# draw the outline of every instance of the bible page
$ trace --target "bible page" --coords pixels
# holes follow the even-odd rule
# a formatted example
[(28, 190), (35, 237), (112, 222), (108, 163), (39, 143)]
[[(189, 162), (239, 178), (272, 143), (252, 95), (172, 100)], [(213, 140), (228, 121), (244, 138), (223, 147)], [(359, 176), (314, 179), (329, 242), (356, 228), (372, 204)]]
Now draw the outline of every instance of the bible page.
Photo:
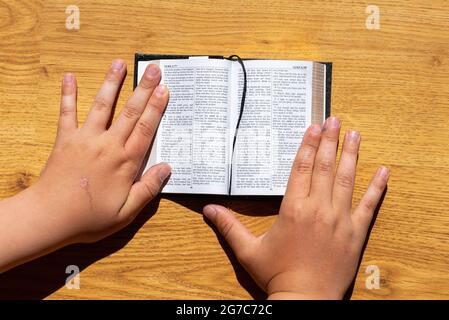
[[(247, 92), (244, 110), (237, 136), (236, 144), (232, 160), (231, 195), (284, 195), (292, 164), (299, 147), (305, 131), (311, 123), (313, 62), (269, 60), (244, 60), (247, 77)], [(238, 117), (243, 84), (243, 73), (240, 65), (236, 63), (233, 66), (233, 82), (231, 104), (234, 111), (231, 117), (231, 128), (234, 128)]]
[(168, 86), (170, 94), (169, 102), (158, 129), (145, 170), (156, 163), (163, 162), (169, 163), (172, 168), (172, 175), (161, 192), (168, 193), (229, 194), (229, 121), (230, 95), (229, 91), (230, 83), (230, 61), (217, 59), (190, 59), (147, 61), (139, 61), (138, 76), (139, 81), (148, 63), (158, 63), (162, 73), (161, 83)]

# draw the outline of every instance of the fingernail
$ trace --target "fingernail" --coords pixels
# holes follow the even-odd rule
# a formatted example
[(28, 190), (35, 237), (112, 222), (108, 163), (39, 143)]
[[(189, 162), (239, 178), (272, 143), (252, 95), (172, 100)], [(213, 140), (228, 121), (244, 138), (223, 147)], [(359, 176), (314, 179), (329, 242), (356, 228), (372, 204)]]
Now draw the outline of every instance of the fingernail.
[(325, 127), (328, 128), (339, 128), (340, 126), (340, 122), (338, 118), (336, 117), (330, 117), (326, 120)]
[(155, 93), (159, 96), (163, 96), (166, 93), (167, 89), (168, 88), (164, 85), (158, 85), (155, 91), (157, 92)]
[(124, 62), (123, 60), (119, 59), (113, 61), (111, 66), (113, 70), (119, 71), (123, 68)]
[(157, 173), (161, 181), (163, 182), (167, 179), (171, 172), (171, 168), (169, 164), (168, 163), (164, 163), (159, 170), (158, 173)]
[(315, 135), (317, 135), (321, 133), (321, 128), (320, 126), (315, 124), (316, 125), (312, 125), (310, 131), (311, 129), (311, 132)]
[(158, 66), (154, 64), (150, 64), (147, 69), (148, 72), (150, 76), (155, 77), (157, 74), (158, 76), (159, 71), (159, 67)]
[(205, 216), (209, 218), (214, 216), (217, 212), (217, 211), (214, 206), (209, 205), (205, 207), (204, 206), (203, 212)]
[(378, 172), (378, 176), (386, 180), (389, 178), (389, 169), (384, 166), (383, 166), (379, 168)]
[(74, 78), (74, 75), (70, 73), (66, 73), (65, 75), (64, 73), (63, 81), (65, 84), (69, 84), (73, 82)]
[(360, 137), (360, 132), (351, 130), (346, 133), (346, 137), (348, 140), (348, 142), (358, 142), (358, 141)]

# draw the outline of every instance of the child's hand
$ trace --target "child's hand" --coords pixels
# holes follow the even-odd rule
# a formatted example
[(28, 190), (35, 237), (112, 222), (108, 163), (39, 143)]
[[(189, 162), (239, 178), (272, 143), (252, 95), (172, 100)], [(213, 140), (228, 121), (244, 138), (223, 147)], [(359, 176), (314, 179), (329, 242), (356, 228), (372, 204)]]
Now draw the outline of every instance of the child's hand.
[(121, 60), (115, 60), (107, 72), (104, 82), (95, 98), (89, 114), (83, 126), (78, 128), (76, 109), (77, 87), (76, 80), (72, 74), (66, 74), (62, 83), (60, 116), (55, 146), (38, 181), (29, 188), (14, 196), (0, 201), (0, 225), (9, 226), (0, 232), (0, 272), (71, 243), (96, 241), (114, 232), (128, 224), (145, 205), (158, 194), (171, 169), (168, 164), (160, 164), (151, 168), (136, 183), (135, 180), (145, 155), (152, 141), (162, 115), (168, 102), (168, 91), (166, 87), (159, 84), (161, 77), (160, 69), (155, 65), (148, 66), (142, 79), (115, 122), (110, 125), (114, 105), (126, 72), (126, 64)]
[(353, 210), (351, 207), (360, 138), (359, 133), (352, 131), (346, 133), (341, 158), (335, 175), (336, 157), (341, 122), (336, 118), (328, 118), (322, 131), (318, 125), (311, 126), (307, 131), (293, 165), (286, 193), (277, 219), (271, 229), (261, 236), (255, 238), (226, 208), (216, 205), (209, 205), (204, 208), (204, 215), (210, 219), (230, 244), (238, 259), (259, 285), (272, 299), (281, 298), (291, 299), (298, 298), (324, 298), (337, 299), (342, 298), (356, 273), (361, 252), (374, 211), (385, 189), (389, 175), (388, 169), (382, 167), (377, 170), (368, 189), (358, 205)]
[(98, 240), (128, 224), (145, 205), (158, 194), (163, 183), (170, 173), (170, 167), (166, 164), (159, 164), (148, 171), (138, 182), (133, 182), (150, 145), (168, 101), (168, 89), (159, 83), (161, 78), (160, 69), (155, 65), (149, 65), (142, 79), (115, 122), (108, 128), (112, 115), (112, 109), (126, 72), (126, 64), (121, 60), (115, 60), (108, 71), (103, 84), (94, 100), (91, 110), (83, 126), (78, 128), (76, 112), (77, 85), (73, 74), (65, 74), (62, 85), (61, 109), (56, 142), (54, 148), (38, 182), (32, 186), (33, 191), (39, 194), (45, 206), (58, 209), (53, 214), (60, 217), (61, 227), (72, 242)]

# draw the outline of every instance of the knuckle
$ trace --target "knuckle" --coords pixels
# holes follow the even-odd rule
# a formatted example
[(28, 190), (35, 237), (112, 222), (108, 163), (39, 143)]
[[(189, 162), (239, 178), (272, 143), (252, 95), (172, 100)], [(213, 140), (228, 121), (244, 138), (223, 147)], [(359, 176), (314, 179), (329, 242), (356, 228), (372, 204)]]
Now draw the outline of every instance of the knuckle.
[(157, 84), (159, 82), (155, 80), (158, 80), (158, 78), (154, 78), (149, 75), (146, 73), (145, 73), (140, 82), (139, 85), (141, 88), (146, 90), (154, 88)]
[(316, 220), (317, 224), (331, 228), (335, 228), (335, 227), (337, 223), (337, 216), (334, 214), (328, 212), (326, 213), (321, 212), (317, 212), (316, 216)]
[[(354, 236), (354, 231), (353, 229), (346, 226), (343, 227), (339, 229), (341, 229), (341, 234), (344, 241), (351, 240), (353, 240), (355, 235)], [(351, 247), (348, 248), (351, 249)]]
[(76, 91), (72, 83), (63, 83), (61, 87), (61, 91), (62, 95), (67, 96), (74, 94)]
[(161, 115), (163, 114), (165, 110), (166, 102), (162, 100), (160, 101), (157, 102), (159, 103), (149, 103), (149, 108), (151, 108), (155, 110), (159, 115)]
[(336, 179), (336, 183), (340, 186), (344, 188), (350, 189), (351, 188), (354, 186), (354, 180), (352, 176), (347, 174), (337, 174)]
[(117, 219), (117, 223), (123, 227), (128, 225), (134, 220), (135, 216), (134, 214), (128, 212), (125, 214), (118, 214)]
[(101, 98), (97, 97), (94, 100), (93, 104), (93, 108), (98, 111), (106, 111), (110, 109), (110, 104), (105, 100)]
[(364, 207), (366, 211), (371, 212), (375, 210), (378, 202), (373, 199), (366, 199), (363, 203), (363, 207)]
[(65, 104), (61, 104), (60, 111), (60, 116), (63, 116), (61, 117), (72, 115), (74, 112), (74, 108), (71, 106)]
[(127, 153), (126, 154), (121, 157), (120, 157), (123, 169), (125, 176), (131, 176), (135, 175), (135, 173), (139, 171), (140, 167), (140, 162)]
[(292, 210), (289, 211), (292, 211), (295, 215), (295, 216), (302, 213), (303, 211), (304, 213), (304, 204), (300, 201), (296, 201), (292, 207)]
[(318, 166), (318, 173), (322, 175), (327, 175), (331, 174), (333, 170), (333, 166), (332, 161), (326, 159), (322, 159), (324, 160), (319, 161)]
[(137, 118), (141, 115), (140, 108), (133, 104), (127, 104), (123, 110), (123, 116), (128, 119), (132, 119), (133, 120)]
[(121, 70), (117, 70), (110, 68), (106, 74), (105, 79), (106, 80), (110, 82), (116, 83), (120, 81), (121, 75)]
[(303, 173), (308, 174), (312, 173), (313, 169), (313, 163), (311, 159), (308, 159), (304, 157), (301, 157), (297, 162), (295, 166), (295, 170), (298, 172), (296, 173), (305, 174)]
[(345, 142), (343, 145), (343, 152), (347, 153), (351, 155), (357, 155), (359, 147), (353, 143), (349, 143)]
[(144, 188), (146, 195), (148, 199), (152, 199), (156, 197), (158, 195), (159, 191), (159, 185), (158, 185), (154, 182), (147, 182), (145, 183), (144, 184), (145, 188)]
[(137, 125), (138, 128), (143, 136), (148, 137), (152, 137), (154, 133), (154, 128), (150, 123), (146, 121), (140, 120)]
[(305, 220), (308, 215), (309, 214), (303, 214), (307, 212), (307, 209), (306, 211), (304, 205), (301, 201), (297, 201), (287, 207), (283, 208), (282, 207), (283, 217), (285, 217), (291, 224), (299, 223)]
[(227, 218), (224, 218), (217, 221), (217, 228), (222, 231), (221, 232), (223, 236), (225, 239), (229, 239), (229, 235), (230, 235), (234, 226), (234, 224), (231, 220)]
[(348, 239), (354, 239), (355, 235), (355, 230), (352, 221), (352, 219), (348, 218), (350, 219), (345, 219), (339, 223), (338, 228), (339, 231), (345, 241)]
[(104, 158), (104, 157), (107, 153), (107, 151), (103, 148), (93, 143), (87, 143), (84, 148), (80, 149), (83, 150), (88, 150), (89, 153), (94, 157), (99, 160), (101, 158), (105, 159)]
[(381, 179), (374, 179), (372, 183), (373, 186), (376, 191), (376, 192), (380, 193), (383, 192), (384, 189), (386, 184), (385, 180)]
[(339, 138), (337, 134), (334, 134), (330, 132), (324, 135), (324, 139), (332, 143), (337, 143), (339, 140)]
[(308, 140), (304, 140), (303, 142), (303, 146), (311, 150), (312, 151), (316, 151), (318, 148), (318, 143), (317, 143), (313, 141)]

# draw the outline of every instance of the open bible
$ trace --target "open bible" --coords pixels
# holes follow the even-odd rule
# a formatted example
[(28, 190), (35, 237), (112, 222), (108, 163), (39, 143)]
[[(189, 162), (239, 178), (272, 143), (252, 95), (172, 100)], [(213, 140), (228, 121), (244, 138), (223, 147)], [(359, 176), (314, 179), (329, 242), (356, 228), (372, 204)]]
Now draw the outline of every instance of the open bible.
[(135, 54), (134, 87), (139, 82), (148, 64), (158, 64), (162, 73), (161, 83), (166, 84), (170, 92), (169, 102), (153, 142), (144, 170), (159, 162), (168, 162), (172, 168), (171, 176), (162, 193), (180, 193), (234, 195), (284, 195), (292, 164), (306, 128), (313, 123), (321, 124), (330, 113), (331, 63), (283, 60), (234, 60), (219, 56), (188, 56)]

